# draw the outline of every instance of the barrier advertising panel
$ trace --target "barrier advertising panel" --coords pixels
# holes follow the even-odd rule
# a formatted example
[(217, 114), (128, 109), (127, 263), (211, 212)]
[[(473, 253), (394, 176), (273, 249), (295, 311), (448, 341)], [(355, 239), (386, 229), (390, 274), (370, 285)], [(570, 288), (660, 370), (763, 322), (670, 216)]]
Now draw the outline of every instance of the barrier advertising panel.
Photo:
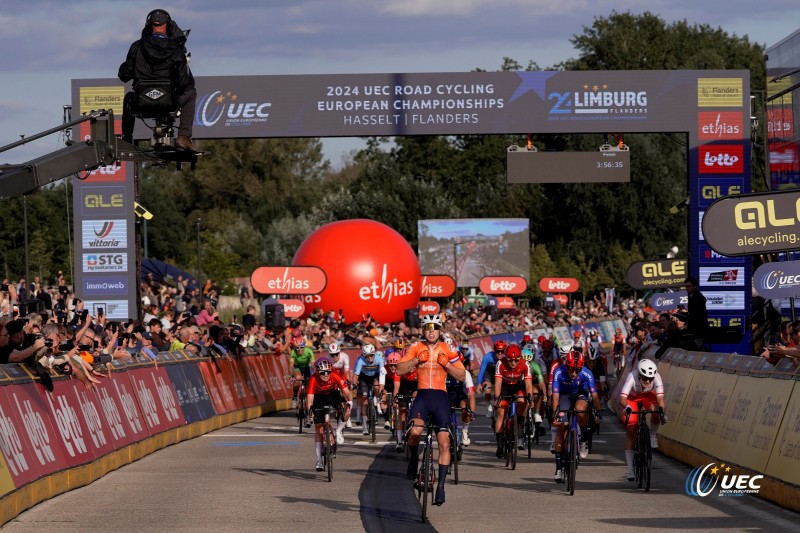
[(711, 392), (715, 379), (715, 373), (709, 372), (697, 372), (693, 377), (689, 388), (687, 392), (687, 397), (680, 415), (676, 420), (675, 428), (670, 437), (684, 443), (691, 443), (698, 426), (703, 421), (703, 416), (711, 399)]
[(800, 443), (800, 387), (795, 380), (794, 386), (787, 402), (783, 417), (780, 424), (769, 461), (765, 472), (770, 475), (796, 485), (800, 485)]

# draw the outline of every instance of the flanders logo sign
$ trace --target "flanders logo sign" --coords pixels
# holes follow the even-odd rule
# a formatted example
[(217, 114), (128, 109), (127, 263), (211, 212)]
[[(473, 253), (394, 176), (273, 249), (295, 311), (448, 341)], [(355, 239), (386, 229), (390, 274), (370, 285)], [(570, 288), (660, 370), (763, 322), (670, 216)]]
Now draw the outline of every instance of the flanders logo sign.
[(687, 495), (695, 497), (705, 497), (710, 495), (719, 484), (718, 496), (736, 496), (740, 497), (746, 494), (758, 494), (761, 487), (759, 481), (764, 476), (756, 475), (735, 474), (731, 473), (731, 466), (723, 464), (709, 463), (709, 464), (695, 468), (690, 471), (685, 484), (685, 490)]
[(743, 78), (698, 78), (698, 107), (741, 107), (744, 101), (743, 96)]
[(258, 267), (251, 276), (251, 285), (256, 292), (263, 294), (275, 294), (298, 295), (317, 294), (323, 291), (327, 284), (327, 278), (325, 272), (317, 266), (278, 266), (274, 267)]
[(711, 248), (724, 256), (738, 256), (790, 250), (798, 248), (800, 225), (800, 192), (794, 191), (785, 192), (749, 194), (723, 198), (712, 203), (706, 211), (702, 221), (702, 232), (706, 241)]
[(627, 272), (627, 282), (632, 288), (641, 290), (677, 287), (682, 286), (687, 275), (688, 269), (687, 261), (680, 259), (664, 259), (660, 260), (641, 261), (631, 264)]
[(755, 272), (753, 276), (753, 286), (759, 295), (767, 299), (782, 299), (800, 296), (800, 261), (785, 261), (787, 262), (769, 263), (762, 264)]

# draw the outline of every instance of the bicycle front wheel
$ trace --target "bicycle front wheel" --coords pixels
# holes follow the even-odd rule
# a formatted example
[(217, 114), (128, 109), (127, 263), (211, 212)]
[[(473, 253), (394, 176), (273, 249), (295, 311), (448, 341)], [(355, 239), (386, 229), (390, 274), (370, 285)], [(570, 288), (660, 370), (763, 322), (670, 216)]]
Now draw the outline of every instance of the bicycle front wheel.
[(376, 441), (376, 436), (377, 414), (377, 409), (375, 405), (374, 406), (374, 401), (370, 401), (369, 414), (369, 421), (371, 437), (371, 440), (374, 444)]
[(298, 409), (297, 413), (298, 425), (298, 433), (302, 435), (303, 429), (303, 428), (306, 416), (305, 411), (305, 407), (301, 405)]
[(422, 501), (421, 522), (425, 523), (427, 519), (427, 514), (428, 502), (431, 497), (429, 487), (430, 485), (431, 489), (433, 484), (432, 479), (432, 466), (432, 438), (427, 439), (423, 457), (422, 474), (421, 485), (422, 483)]
[(525, 439), (527, 447), (528, 458), (530, 459), (532, 456), (532, 448), (534, 440), (535, 431), (532, 414), (531, 413), (532, 408), (529, 408), (528, 412), (526, 416), (525, 431)]
[(459, 477), (458, 476), (458, 446), (459, 448), (457, 429), (456, 427), (451, 425), (450, 430), (450, 442), (451, 452), (450, 450), (452, 470), (453, 472), (454, 484), (458, 484)]
[(568, 469), (566, 473), (567, 479), (567, 488), (570, 495), (574, 494), (576, 479), (576, 474), (578, 458), (579, 442), (578, 432), (575, 429), (571, 430), (568, 436)]
[(516, 420), (512, 420), (512, 443), (510, 451), (511, 457), (510, 465), (512, 470), (515, 470), (516, 466), (518, 449), (517, 445), (519, 437), (519, 428)]
[(325, 457), (327, 472), (328, 481), (331, 482), (333, 475), (333, 452), (332, 454), (333, 447), (331, 427), (329, 423), (326, 423), (324, 427), (323, 440), (325, 448)]

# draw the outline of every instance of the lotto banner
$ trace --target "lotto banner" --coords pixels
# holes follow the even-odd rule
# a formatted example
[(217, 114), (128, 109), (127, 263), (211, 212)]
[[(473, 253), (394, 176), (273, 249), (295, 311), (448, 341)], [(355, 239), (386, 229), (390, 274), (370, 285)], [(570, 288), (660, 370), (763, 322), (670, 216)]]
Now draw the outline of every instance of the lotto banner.
[(479, 369), (485, 355), (493, 351), (493, 347), (492, 338), (489, 336), (483, 336), (479, 337), (474, 337), (469, 339), (471, 348), (473, 353), (473, 369)]
[(709, 392), (710, 396), (707, 401), (705, 411), (691, 441), (685, 442), (715, 457), (724, 457), (719, 452), (721, 433), (732, 392), (735, 388), (738, 380), (738, 376), (721, 372), (717, 372)]
[(778, 421), (780, 425), (766, 469), (766, 474), (786, 481), (800, 487), (800, 386), (797, 381), (789, 380), (794, 386), (786, 404), (782, 420)]
[(722, 439), (734, 448), (727, 448), (732, 454), (723, 455), (723, 457), (730, 457), (735, 463), (758, 472), (764, 472), (778, 434), (780, 424), (783, 418), (794, 384), (792, 380), (778, 380), (766, 378), (740, 377), (733, 395), (722, 431)]
[(148, 436), (147, 428), (142, 414), (138, 407), (132, 385), (122, 372), (116, 372), (112, 374), (112, 379), (105, 379), (93, 387), (93, 393), (97, 396), (103, 418), (108, 429), (115, 448), (120, 448), (138, 441)]
[(188, 365), (176, 365), (163, 365), (166, 371), (176, 395), (177, 400), (186, 418), (187, 423), (195, 422), (202, 419), (197, 406), (197, 397), (193, 394), (191, 385), (186, 377), (183, 367)]
[(237, 407), (232, 394), (231, 390), (224, 381), (221, 371), (218, 370), (214, 360), (205, 360), (198, 363), (205, 384), (211, 395), (215, 410), (217, 414), (224, 414), (236, 410)]
[(170, 379), (163, 367), (153, 367), (128, 370), (127, 375), (134, 390), (139, 409), (143, 415), (150, 435), (155, 435), (169, 429), (177, 427), (186, 423), (186, 419), (176, 397), (174, 390), (168, 384)]

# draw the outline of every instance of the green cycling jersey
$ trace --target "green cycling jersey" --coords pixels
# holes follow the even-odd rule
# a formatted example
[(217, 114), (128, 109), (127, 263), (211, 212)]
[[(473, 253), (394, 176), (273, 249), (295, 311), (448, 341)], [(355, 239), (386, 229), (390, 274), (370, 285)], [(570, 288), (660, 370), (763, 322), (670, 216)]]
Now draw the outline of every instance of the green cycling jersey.
[(290, 357), (295, 367), (308, 367), (315, 361), (314, 352), (310, 347), (304, 347), (300, 353), (293, 348), (290, 353)]

